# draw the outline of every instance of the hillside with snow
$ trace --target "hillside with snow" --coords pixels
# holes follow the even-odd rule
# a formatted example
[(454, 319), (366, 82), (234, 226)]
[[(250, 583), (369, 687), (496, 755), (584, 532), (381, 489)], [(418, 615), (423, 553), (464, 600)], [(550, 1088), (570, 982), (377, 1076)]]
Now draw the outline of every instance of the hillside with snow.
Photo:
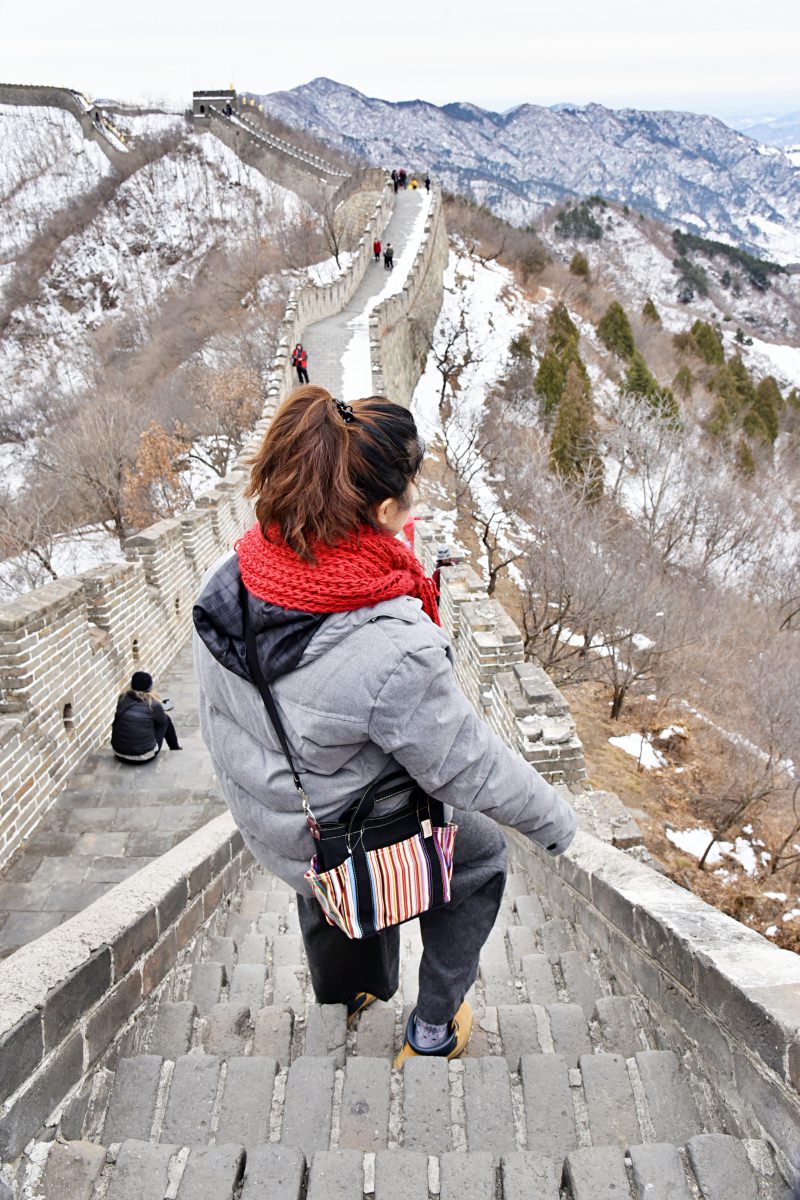
[(599, 194), (704, 236), (719, 236), (734, 243), (758, 249), (782, 262), (800, 262), (800, 170), (780, 149), (760, 144), (711, 117), (689, 113), (607, 109), (600, 105), (543, 107), (526, 103), (500, 115), (466, 102), (437, 106), (421, 100), (394, 103), (366, 96), (354, 88), (320, 77), (295, 89), (260, 96), (267, 110), (289, 124), (306, 129), (377, 164), (389, 163), (432, 175), (448, 190), (465, 194), (516, 224), (527, 225), (547, 207), (570, 197)]

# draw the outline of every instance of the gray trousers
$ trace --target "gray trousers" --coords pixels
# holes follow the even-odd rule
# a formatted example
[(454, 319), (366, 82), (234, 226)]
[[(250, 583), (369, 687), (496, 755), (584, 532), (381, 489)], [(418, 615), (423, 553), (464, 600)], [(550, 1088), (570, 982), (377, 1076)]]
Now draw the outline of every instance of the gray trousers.
[[(436, 1025), (451, 1021), (476, 977), (481, 950), (492, 929), (501, 901), (506, 879), (506, 841), (501, 829), (493, 820), (480, 813), (456, 812), (453, 818), (459, 826), (456, 837), (450, 903), (420, 916), (419, 921), (423, 950), (419, 971), (417, 1014), (422, 1020)], [(319, 1004), (345, 1003), (359, 992), (367, 992), (388, 1001), (398, 988), (400, 927), (391, 927), (372, 937), (359, 940), (349, 939), (341, 930), (328, 924), (318, 901), (298, 894), (298, 914), (315, 996)]]

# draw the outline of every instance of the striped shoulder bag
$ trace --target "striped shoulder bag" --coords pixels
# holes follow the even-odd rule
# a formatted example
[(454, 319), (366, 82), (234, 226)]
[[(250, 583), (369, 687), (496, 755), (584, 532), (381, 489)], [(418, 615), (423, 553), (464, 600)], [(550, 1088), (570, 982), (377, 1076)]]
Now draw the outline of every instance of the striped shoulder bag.
[[(246, 598), (242, 598), (248, 665), (286, 758), (310, 831), (318, 846), (305, 876), (329, 923), (339, 928), (348, 938), (359, 939), (375, 935), (383, 929), (409, 920), (449, 902), (456, 826), (444, 820), (444, 805), (426, 794), (402, 769), (373, 782), (346, 811), (335, 820), (317, 821), (297, 771), (274, 699), (260, 668)], [(375, 815), (375, 805), (405, 796), (406, 800), (395, 809)]]

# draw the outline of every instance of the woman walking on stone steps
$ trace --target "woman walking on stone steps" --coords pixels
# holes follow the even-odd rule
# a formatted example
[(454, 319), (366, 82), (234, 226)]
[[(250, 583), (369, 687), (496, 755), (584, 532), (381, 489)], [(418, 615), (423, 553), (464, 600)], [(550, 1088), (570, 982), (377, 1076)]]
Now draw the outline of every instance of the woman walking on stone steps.
[[(408, 409), (376, 396), (344, 404), (314, 385), (295, 389), (280, 407), (252, 463), (249, 494), (255, 498), (257, 521), (213, 570), (193, 611), (201, 729), (232, 815), (257, 860), (298, 892), (298, 914), (315, 996), (319, 1004), (346, 1004), (350, 1021), (377, 997), (387, 1001), (398, 989), (400, 932), (396, 924), (368, 938), (352, 939), (328, 921), (305, 879), (320, 826), (349, 808), (373, 782), (403, 771), (407, 790), (377, 808), (380, 816), (406, 802), (412, 782), (452, 809), (457, 827), (450, 901), (418, 917), (423, 946), (417, 1000), (396, 1065), (418, 1055), (452, 1058), (463, 1052), (470, 1035), (473, 1015), (465, 997), (476, 977), (480, 951), (495, 922), (505, 883), (506, 845), (499, 823), (513, 826), (555, 855), (566, 849), (575, 833), (575, 812), (520, 756), (513, 752), (481, 721), (455, 681), (450, 643), (440, 627), (435, 592), (414, 555), (396, 536), (408, 520), (424, 450)], [(270, 690), (294, 768), (294, 774), (261, 696)], [(314, 807), (307, 821), (295, 787)], [(262, 693), (257, 689), (249, 662), (257, 663)], [(245, 618), (251, 643), (248, 663)]]
[(177, 734), (172, 721), (159, 698), (153, 691), (153, 678), (148, 672), (138, 671), (133, 674), (130, 686), (119, 696), (112, 728), (111, 745), (116, 757), (124, 762), (139, 763), (151, 761), (158, 755), (165, 740), (169, 750), (180, 750)]
[(394, 250), (391, 242), (388, 242), (384, 250), (384, 266), (386, 270), (391, 272), (393, 269), (393, 260)]
[(292, 356), (292, 366), (296, 369), (298, 377), (298, 382), (308, 384), (309, 380), (307, 366), (308, 356), (302, 344), (298, 343), (295, 347)]

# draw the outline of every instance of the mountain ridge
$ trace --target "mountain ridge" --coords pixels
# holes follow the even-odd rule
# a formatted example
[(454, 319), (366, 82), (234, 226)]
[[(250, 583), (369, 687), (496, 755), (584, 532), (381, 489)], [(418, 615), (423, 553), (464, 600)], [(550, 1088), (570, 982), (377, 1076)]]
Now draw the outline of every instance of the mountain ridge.
[(465, 194), (516, 224), (527, 225), (553, 203), (597, 193), (702, 235), (715, 235), (783, 262), (800, 262), (800, 170), (778, 148), (762, 145), (715, 117), (673, 110), (610, 109), (600, 104), (548, 107), (526, 103), (498, 114), (467, 101), (454, 101), (442, 106), (420, 99), (395, 102), (365, 95), (355, 88), (321, 76), (295, 88), (256, 96), (266, 109), (289, 124), (308, 129), (374, 163), (393, 163), (432, 173), (446, 189)]

